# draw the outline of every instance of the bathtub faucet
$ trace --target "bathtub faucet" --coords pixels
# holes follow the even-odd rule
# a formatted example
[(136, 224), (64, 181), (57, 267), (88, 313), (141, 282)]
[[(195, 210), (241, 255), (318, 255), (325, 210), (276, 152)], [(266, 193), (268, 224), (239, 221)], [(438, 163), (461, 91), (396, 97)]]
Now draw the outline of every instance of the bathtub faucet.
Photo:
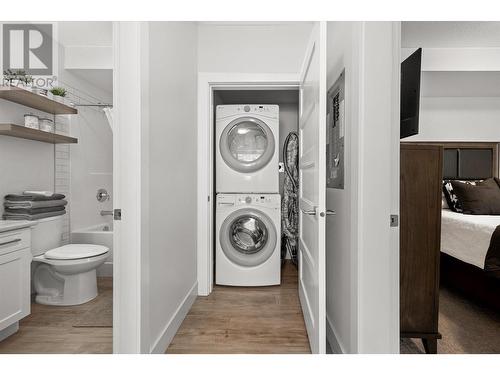
[(100, 213), (101, 216), (112, 216), (114, 215), (113, 211), (103, 210), (101, 210)]

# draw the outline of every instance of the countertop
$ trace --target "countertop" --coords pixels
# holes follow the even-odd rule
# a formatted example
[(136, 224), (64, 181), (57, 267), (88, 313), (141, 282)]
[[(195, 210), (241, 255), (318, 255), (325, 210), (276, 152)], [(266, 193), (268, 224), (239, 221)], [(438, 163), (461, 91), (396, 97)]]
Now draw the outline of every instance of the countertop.
[(0, 220), (0, 233), (1, 233), (18, 229), (30, 227), (36, 224), (36, 222), (24, 220)]

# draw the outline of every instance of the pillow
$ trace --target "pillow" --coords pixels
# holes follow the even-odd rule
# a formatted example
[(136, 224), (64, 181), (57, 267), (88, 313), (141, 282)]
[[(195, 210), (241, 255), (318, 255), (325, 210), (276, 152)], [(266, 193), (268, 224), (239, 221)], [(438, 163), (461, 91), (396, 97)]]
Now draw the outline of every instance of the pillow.
[(447, 180), (443, 181), (443, 194), (444, 196), (448, 206), (452, 211), (461, 213), (462, 212), (462, 208), (458, 199), (458, 198), (454, 192), (453, 187), (450, 180)]
[(492, 178), (476, 183), (475, 185), (460, 181), (450, 181), (455, 195), (460, 203), (460, 207), (463, 213), (475, 215), (500, 215), (500, 188), (494, 179)]
[(461, 204), (458, 198), (454, 192), (452, 187), (451, 181), (456, 181), (461, 182), (466, 184), (475, 185), (483, 181), (484, 180), (476, 180), (478, 181), (470, 180), (465, 181), (463, 180), (443, 180), (443, 195), (446, 201), (446, 207), (442, 204), (442, 208), (449, 208), (450, 209), (455, 212), (462, 213), (462, 209)]
[(444, 191), (442, 193), (442, 209), (448, 209), (450, 208), (448, 204), (445, 196)]

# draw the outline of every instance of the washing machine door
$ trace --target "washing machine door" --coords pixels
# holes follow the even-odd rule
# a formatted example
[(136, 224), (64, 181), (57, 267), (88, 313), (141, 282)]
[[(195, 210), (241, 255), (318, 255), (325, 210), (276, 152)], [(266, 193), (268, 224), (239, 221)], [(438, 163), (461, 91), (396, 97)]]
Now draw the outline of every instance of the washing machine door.
[(235, 264), (246, 267), (250, 267), (257, 266), (265, 262), (269, 259), (276, 249), (277, 235), (276, 227), (270, 218), (264, 213), (255, 209), (241, 209), (230, 214), (222, 224), (219, 235), (219, 239), (222, 250), (226, 257)]
[(219, 143), (220, 152), (223, 159), (228, 166), (236, 171), (244, 173), (250, 173), (258, 171), (267, 165), (273, 157), (275, 150), (275, 142), (273, 133), (267, 124), (259, 119), (252, 117), (240, 117), (229, 123), (222, 132)]

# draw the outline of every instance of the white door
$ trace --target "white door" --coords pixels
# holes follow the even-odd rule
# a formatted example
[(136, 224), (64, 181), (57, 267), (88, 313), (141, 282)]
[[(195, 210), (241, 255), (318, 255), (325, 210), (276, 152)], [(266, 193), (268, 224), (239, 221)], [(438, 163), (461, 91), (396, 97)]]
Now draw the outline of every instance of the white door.
[(146, 26), (140, 22), (114, 22), (113, 31), (114, 64), (113, 91), (113, 121), (113, 205), (115, 209), (121, 209), (123, 214), (121, 219), (114, 222), (113, 244), (115, 249), (113, 270), (113, 353), (141, 353), (140, 321), (141, 311), (140, 277), (141, 255), (141, 127), (143, 104), (141, 97), (143, 86), (142, 77), (144, 52), (141, 48)]
[(325, 217), (327, 213), (325, 205), (326, 179), (326, 65), (326, 22), (319, 22), (314, 25), (303, 65), (301, 74), (299, 130), (300, 145), (299, 158), (299, 178), (300, 182), (299, 195), (300, 214), (299, 219), (299, 295), (312, 353), (325, 353), (326, 344), (325, 317), (326, 312), (325, 301)]

